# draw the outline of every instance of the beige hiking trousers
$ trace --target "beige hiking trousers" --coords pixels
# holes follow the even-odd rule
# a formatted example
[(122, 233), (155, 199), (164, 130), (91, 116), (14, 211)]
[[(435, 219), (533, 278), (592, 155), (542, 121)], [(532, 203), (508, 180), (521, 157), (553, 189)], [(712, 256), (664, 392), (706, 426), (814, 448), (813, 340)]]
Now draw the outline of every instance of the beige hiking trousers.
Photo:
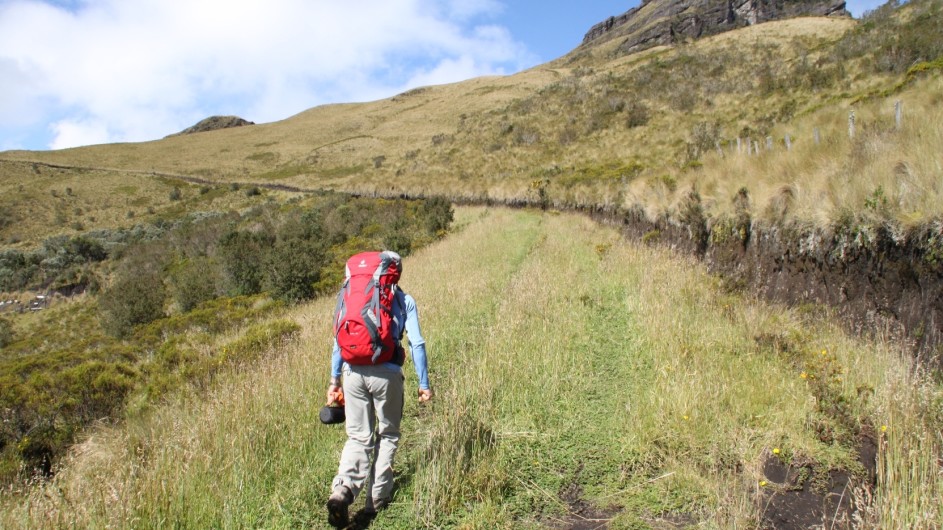
[(393, 491), (393, 460), (398, 446), (404, 399), (404, 377), (401, 371), (382, 365), (352, 366), (345, 363), (343, 367), (343, 388), (345, 400), (346, 430), (348, 437), (342, 452), (337, 475), (333, 480), (332, 488), (343, 485), (349, 488), (355, 499), (366, 484), (368, 491), (365, 507), (372, 508), (374, 500), (389, 501)]

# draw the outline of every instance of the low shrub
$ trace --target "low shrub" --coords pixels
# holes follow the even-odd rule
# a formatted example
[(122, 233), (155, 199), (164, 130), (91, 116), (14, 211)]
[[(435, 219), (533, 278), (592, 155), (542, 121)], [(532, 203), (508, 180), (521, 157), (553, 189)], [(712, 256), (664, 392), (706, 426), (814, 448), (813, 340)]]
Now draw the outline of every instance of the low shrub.
[(0, 348), (4, 348), (13, 341), (14, 336), (12, 323), (8, 320), (4, 318), (0, 318)]
[(164, 313), (165, 290), (162, 277), (155, 271), (124, 272), (99, 297), (99, 305), (101, 309), (103, 327), (115, 337), (124, 338), (130, 336), (135, 326), (148, 323), (162, 317)]
[(250, 326), (241, 337), (225, 345), (221, 350), (218, 361), (220, 363), (237, 363), (255, 360), (268, 349), (292, 337), (301, 330), (300, 326), (293, 321), (285, 320), (278, 320)]

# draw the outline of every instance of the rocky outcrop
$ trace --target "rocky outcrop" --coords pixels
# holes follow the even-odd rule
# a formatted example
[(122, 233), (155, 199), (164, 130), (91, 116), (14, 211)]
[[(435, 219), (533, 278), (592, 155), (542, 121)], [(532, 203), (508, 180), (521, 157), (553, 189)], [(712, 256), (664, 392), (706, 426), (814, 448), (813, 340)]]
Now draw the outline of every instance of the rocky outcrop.
[(583, 45), (614, 38), (625, 39), (618, 49), (624, 53), (639, 51), (653, 46), (670, 44), (692, 38), (697, 38), (722, 32), (744, 26), (775, 20), (804, 16), (849, 16), (844, 0), (642, 0), (642, 4), (618, 16), (612, 17), (593, 26), (584, 36)]
[(203, 120), (192, 126), (178, 133), (168, 135), (168, 137), (178, 136), (229, 128), (245, 126), (250, 125), (254, 125), (254, 122), (248, 121), (236, 116), (213, 116)]

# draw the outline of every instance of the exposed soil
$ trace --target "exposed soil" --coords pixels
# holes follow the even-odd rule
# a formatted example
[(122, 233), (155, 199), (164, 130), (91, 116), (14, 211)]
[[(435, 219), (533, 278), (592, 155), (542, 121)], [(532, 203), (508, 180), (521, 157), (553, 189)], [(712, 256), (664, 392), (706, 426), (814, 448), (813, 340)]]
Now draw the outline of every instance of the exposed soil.
[(551, 527), (563, 530), (601, 530), (609, 528), (609, 522), (618, 514), (618, 509), (602, 509), (593, 505), (582, 499), (582, 489), (578, 484), (572, 483), (562, 489), (559, 495), (561, 500), (566, 504), (569, 512), (567, 516), (555, 522)]
[(805, 530), (813, 528), (851, 529), (855, 505), (855, 488), (871, 488), (875, 485), (877, 447), (872, 428), (866, 427), (859, 437), (859, 461), (865, 474), (857, 476), (843, 470), (823, 469), (813, 462), (797, 459), (787, 462), (775, 455), (769, 455), (764, 464), (763, 472), (767, 482), (758, 501), (762, 519), (762, 528), (778, 530)]
[(943, 222), (937, 221), (904, 231), (889, 226), (821, 228), (793, 226), (763, 226), (752, 221), (748, 215), (725, 225), (706, 219), (696, 198), (682, 212), (678, 223), (663, 219), (653, 223), (640, 211), (619, 212), (596, 208), (585, 211), (598, 220), (617, 224), (627, 236), (647, 243), (665, 245), (699, 257), (731, 287), (752, 292), (766, 299), (791, 305), (818, 304), (830, 307), (852, 332), (868, 334), (877, 333), (906, 340), (919, 360), (930, 367), (943, 368)]

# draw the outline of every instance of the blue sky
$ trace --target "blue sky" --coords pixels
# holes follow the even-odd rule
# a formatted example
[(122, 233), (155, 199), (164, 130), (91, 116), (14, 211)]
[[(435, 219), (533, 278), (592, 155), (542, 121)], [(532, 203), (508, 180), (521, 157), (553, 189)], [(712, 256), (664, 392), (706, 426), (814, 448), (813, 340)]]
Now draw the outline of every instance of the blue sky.
[[(236, 115), (258, 123), (276, 121), (323, 103), (378, 100), (417, 86), (453, 82), (482, 75), (506, 75), (554, 59), (575, 48), (591, 25), (636, 6), (639, 0), (540, 0), (135, 0), (0, 0), (0, 149), (54, 149), (99, 143), (152, 140), (176, 132), (212, 114)], [(855, 16), (882, 3), (875, 0), (850, 1), (847, 6)]]

